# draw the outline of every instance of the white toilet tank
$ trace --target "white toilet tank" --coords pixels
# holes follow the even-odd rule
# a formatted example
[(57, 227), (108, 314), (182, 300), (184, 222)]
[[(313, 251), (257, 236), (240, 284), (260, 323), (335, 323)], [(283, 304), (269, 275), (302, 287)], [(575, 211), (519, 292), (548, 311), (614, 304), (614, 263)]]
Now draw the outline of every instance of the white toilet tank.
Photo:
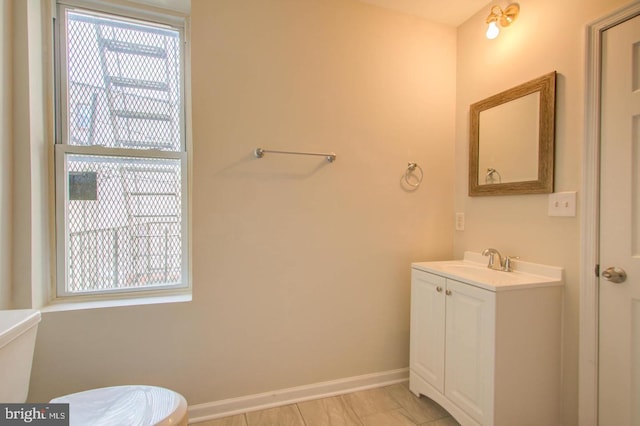
[(38, 324), (41, 318), (40, 311), (26, 309), (24, 310), (0, 310), (0, 403), (25, 403), (27, 398)]

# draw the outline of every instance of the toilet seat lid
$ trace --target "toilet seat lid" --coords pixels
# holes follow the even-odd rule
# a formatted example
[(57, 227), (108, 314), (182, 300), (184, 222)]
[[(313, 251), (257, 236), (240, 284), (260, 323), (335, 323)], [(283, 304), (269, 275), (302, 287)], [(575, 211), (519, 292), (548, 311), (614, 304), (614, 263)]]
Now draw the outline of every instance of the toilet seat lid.
[(51, 399), (50, 403), (68, 403), (70, 410), (70, 425), (96, 425), (113, 426), (117, 425), (138, 426), (156, 425), (161, 426), (178, 424), (186, 416), (187, 406), (185, 398), (178, 393), (162, 387), (135, 385), (99, 388)]

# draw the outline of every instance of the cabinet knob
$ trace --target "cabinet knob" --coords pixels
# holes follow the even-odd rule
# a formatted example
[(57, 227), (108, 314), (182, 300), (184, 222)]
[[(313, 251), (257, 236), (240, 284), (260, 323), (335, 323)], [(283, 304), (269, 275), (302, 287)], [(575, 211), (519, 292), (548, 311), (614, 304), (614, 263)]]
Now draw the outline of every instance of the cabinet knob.
[(443, 289), (441, 288), (443, 287), (437, 286), (436, 289), (437, 292), (442, 292)]
[(452, 291), (450, 290), (446, 290), (445, 294), (448, 295), (448, 296), (452, 294)]

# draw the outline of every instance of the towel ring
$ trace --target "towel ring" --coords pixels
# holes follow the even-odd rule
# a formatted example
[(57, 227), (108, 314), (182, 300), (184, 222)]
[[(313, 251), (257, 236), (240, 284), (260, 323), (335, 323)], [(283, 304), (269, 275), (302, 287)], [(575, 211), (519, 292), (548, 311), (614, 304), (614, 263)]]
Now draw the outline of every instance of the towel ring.
[[(416, 188), (420, 185), (422, 181), (424, 176), (422, 168), (416, 163), (414, 162), (409, 162), (405, 174), (404, 179), (407, 184), (415, 188)], [(417, 169), (420, 171), (419, 178), (417, 178), (417, 183), (411, 183), (409, 179), (410, 175)]]

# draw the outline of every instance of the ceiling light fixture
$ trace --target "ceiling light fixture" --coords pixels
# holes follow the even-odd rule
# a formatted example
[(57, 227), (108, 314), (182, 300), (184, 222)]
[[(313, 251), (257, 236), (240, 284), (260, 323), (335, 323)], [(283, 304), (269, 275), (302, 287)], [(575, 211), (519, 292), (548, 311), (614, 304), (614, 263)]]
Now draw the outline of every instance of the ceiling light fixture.
[(495, 39), (498, 35), (500, 31), (498, 24), (502, 27), (507, 27), (516, 19), (519, 13), (519, 5), (516, 3), (512, 3), (504, 9), (497, 5), (493, 5), (486, 20), (488, 27), (486, 34), (487, 39)]

